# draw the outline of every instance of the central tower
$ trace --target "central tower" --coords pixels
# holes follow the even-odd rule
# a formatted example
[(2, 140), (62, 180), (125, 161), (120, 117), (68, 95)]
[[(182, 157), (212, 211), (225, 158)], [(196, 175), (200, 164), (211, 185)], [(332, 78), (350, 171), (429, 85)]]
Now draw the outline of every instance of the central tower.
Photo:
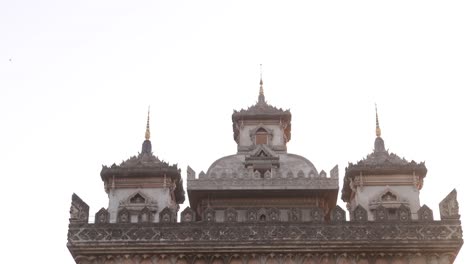
[(256, 105), (232, 113), (233, 135), (237, 145), (237, 153), (220, 158), (211, 165), (206, 173), (201, 172), (196, 180), (194, 172), (189, 168), (187, 187), (191, 208), (195, 210), (198, 219), (212, 218), (213, 221), (220, 222), (235, 220), (240, 222), (247, 221), (308, 221), (314, 219), (321, 221), (328, 219), (330, 211), (335, 207), (338, 190), (338, 169), (336, 165), (330, 173), (330, 178), (323, 170), (319, 173), (313, 163), (304, 157), (287, 152), (287, 144), (291, 138), (291, 112), (268, 104), (265, 98), (262, 77)]

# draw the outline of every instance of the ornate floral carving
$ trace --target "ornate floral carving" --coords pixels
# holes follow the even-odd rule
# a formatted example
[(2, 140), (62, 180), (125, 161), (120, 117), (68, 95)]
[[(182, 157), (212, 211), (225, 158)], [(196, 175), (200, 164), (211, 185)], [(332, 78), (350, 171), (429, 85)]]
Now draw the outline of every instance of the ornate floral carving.
[(86, 223), (88, 222), (89, 212), (89, 207), (79, 196), (74, 193), (72, 196), (72, 201), (70, 209), (70, 216), (69, 221), (72, 223)]
[(280, 211), (276, 208), (270, 208), (268, 211), (268, 221), (274, 221), (272, 222), (279, 221), (280, 221)]
[(211, 208), (207, 208), (203, 213), (203, 220), (207, 222), (215, 222), (215, 210)]
[(354, 209), (353, 214), (353, 220), (356, 221), (361, 222), (368, 221), (368, 217), (367, 210), (360, 205), (359, 205)]
[(322, 208), (317, 207), (313, 207), (312, 209), (311, 207), (311, 221), (317, 223), (323, 222), (324, 220), (324, 212)]
[(433, 221), (433, 212), (427, 205), (423, 205), (418, 211), (418, 217), (419, 221)]
[(457, 199), (457, 193), (455, 189), (454, 188), (439, 204), (439, 205), (441, 220), (452, 219), (458, 219), (460, 218), (459, 211), (459, 207)]
[(195, 220), (195, 214), (194, 210), (189, 207), (187, 207), (182, 211), (181, 216), (181, 221), (185, 223), (190, 222), (194, 222)]
[(130, 213), (125, 207), (118, 212), (117, 218), (117, 222), (122, 223), (130, 223)]
[(98, 224), (102, 224), (109, 223), (109, 219), (110, 217), (109, 213), (105, 208), (101, 208), (95, 215), (95, 223)]
[(388, 219), (388, 214), (387, 210), (384, 206), (380, 205), (375, 210), (374, 215), (375, 213), (374, 219), (375, 217), (375, 221), (387, 221)]
[(138, 222), (142, 223), (147, 222), (152, 222), (153, 214), (149, 208), (145, 207), (139, 212), (138, 217)]
[(246, 220), (249, 222), (253, 222), (257, 221), (257, 209), (253, 208), (251, 208), (247, 210), (246, 215)]
[(165, 207), (159, 214), (159, 222), (162, 223), (172, 223), (176, 222), (176, 215), (173, 211), (173, 210), (168, 207)]
[(225, 210), (225, 222), (237, 222), (238, 216), (238, 211), (233, 208), (227, 208), (229, 209)]
[(403, 222), (407, 222), (411, 221), (411, 212), (410, 208), (402, 204), (398, 209), (397, 212), (399, 221)]
[(291, 222), (298, 222), (302, 220), (302, 211), (300, 209), (296, 208), (290, 208), (288, 212), (288, 220)]
[(346, 220), (346, 214), (344, 210), (339, 206), (337, 205), (331, 212), (331, 221), (334, 222), (345, 222)]

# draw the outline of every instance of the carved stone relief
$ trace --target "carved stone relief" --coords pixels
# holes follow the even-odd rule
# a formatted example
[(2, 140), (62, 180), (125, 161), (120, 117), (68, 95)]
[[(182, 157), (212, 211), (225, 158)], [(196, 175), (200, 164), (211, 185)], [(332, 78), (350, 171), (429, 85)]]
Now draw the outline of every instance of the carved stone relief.
[(311, 207), (311, 221), (317, 223), (323, 222), (324, 220), (324, 212), (322, 208), (317, 207), (313, 207), (312, 209)]
[(181, 216), (181, 221), (185, 223), (190, 222), (194, 222), (195, 220), (195, 212), (189, 207), (187, 207), (182, 211)]
[(233, 208), (227, 208), (229, 209), (225, 210), (225, 216), (224, 221), (227, 222), (237, 222), (238, 220), (238, 211)]
[(72, 203), (70, 209), (70, 222), (79, 223), (86, 223), (88, 222), (89, 214), (89, 207), (78, 195), (74, 194), (72, 196)]
[(433, 212), (427, 205), (423, 205), (418, 211), (418, 220), (421, 221), (433, 221)]
[(288, 220), (292, 222), (298, 222), (302, 220), (302, 213), (300, 209), (296, 208), (290, 208), (288, 212)]
[(360, 205), (359, 205), (354, 209), (353, 214), (353, 219), (354, 221), (363, 222), (368, 221), (368, 215), (367, 210)]
[(344, 210), (339, 206), (337, 205), (331, 212), (331, 221), (334, 222), (345, 222), (346, 220), (346, 214)]
[(101, 208), (95, 215), (95, 222), (96, 224), (100, 224), (109, 223), (110, 214), (109, 213), (105, 208)]
[(457, 193), (455, 189), (450, 193), (450, 194), (439, 203), (440, 215), (442, 220), (449, 219), (458, 219), (460, 218), (459, 211), (459, 207), (457, 199)]
[(170, 208), (166, 207), (159, 213), (159, 222), (162, 223), (175, 223), (176, 221), (176, 214)]
[(130, 213), (126, 208), (122, 208), (124, 209), (119, 210), (117, 218), (117, 222), (120, 223), (130, 223)]
[(203, 220), (207, 222), (215, 222), (215, 210), (211, 208), (207, 208), (203, 213)]

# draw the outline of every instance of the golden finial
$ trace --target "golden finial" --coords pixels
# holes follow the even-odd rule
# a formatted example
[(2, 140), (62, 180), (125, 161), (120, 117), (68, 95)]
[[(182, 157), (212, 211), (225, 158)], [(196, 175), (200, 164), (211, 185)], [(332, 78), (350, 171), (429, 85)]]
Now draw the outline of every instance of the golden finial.
[(259, 95), (264, 95), (263, 85), (262, 74), (262, 64), (260, 64), (260, 90)]
[(150, 107), (148, 107), (147, 125), (146, 126), (145, 139), (148, 140), (150, 139), (150, 129), (149, 125), (150, 117)]
[(381, 130), (379, 124), (378, 114), (377, 110), (377, 106), (375, 103), (376, 119), (376, 136), (379, 137), (381, 136)]

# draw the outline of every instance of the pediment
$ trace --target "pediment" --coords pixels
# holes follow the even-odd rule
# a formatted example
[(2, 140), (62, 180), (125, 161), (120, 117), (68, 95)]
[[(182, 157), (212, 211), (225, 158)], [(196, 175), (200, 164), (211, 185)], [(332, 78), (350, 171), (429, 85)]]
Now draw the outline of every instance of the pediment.
[(402, 205), (409, 205), (409, 201), (404, 197), (400, 195), (397, 191), (387, 186), (385, 189), (374, 196), (370, 199), (369, 208), (374, 209), (381, 205), (382, 205), (387, 208), (398, 208)]
[(251, 151), (249, 155), (247, 156), (250, 158), (276, 158), (278, 157), (273, 150), (271, 150), (268, 146), (264, 145), (257, 145), (255, 149)]

